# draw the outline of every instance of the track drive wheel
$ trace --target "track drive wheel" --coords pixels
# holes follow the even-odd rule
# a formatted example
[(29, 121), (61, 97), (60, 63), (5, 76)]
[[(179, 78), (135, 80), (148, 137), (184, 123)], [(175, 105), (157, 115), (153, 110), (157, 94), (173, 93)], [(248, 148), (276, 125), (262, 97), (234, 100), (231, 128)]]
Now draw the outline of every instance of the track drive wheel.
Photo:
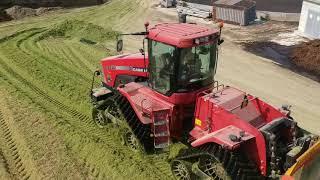
[(228, 174), (228, 173), (222, 163), (221, 163), (214, 158), (212, 157), (206, 157), (206, 156), (200, 158), (200, 164), (199, 162), (200, 168), (205, 174), (206, 174), (211, 177), (215, 180), (215, 179), (220, 180), (231, 180), (231, 178)]
[(119, 118), (119, 111), (113, 100), (107, 99), (101, 104), (104, 104), (98, 107), (94, 107), (92, 111), (92, 116), (94, 121), (99, 128), (103, 128), (107, 126), (109, 123), (113, 123), (116, 124)]
[(100, 110), (96, 108), (93, 108), (92, 113), (92, 117), (96, 125), (100, 128), (104, 128), (106, 125), (107, 127), (108, 121), (104, 112), (104, 110)]
[(127, 128), (127, 132), (125, 132), (123, 136), (124, 136), (124, 141), (125, 145), (126, 145), (132, 150), (135, 152), (143, 151), (143, 149), (139, 141), (135, 135), (128, 129)]
[(199, 169), (209, 176), (213, 179), (222, 180), (254, 179), (256, 180), (263, 179), (255, 165), (255, 164), (248, 159), (245, 154), (240, 151), (232, 152), (228, 150), (223, 148), (219, 145), (213, 144), (208, 144), (203, 147), (205, 150), (206, 155), (202, 155), (199, 160)]
[(175, 179), (180, 180), (191, 180), (192, 174), (192, 164), (189, 162), (181, 160), (173, 160), (171, 163), (171, 170), (175, 178)]

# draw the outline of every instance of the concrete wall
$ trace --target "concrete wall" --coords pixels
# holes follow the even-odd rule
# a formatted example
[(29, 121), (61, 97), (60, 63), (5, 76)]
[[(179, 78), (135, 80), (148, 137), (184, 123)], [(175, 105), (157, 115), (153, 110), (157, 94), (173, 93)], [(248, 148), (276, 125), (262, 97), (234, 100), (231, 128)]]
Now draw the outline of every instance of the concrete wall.
[(193, 8), (209, 12), (213, 11), (212, 10), (213, 6), (204, 5), (200, 4), (192, 3), (187, 3), (187, 4), (189, 8)]
[(259, 19), (263, 18), (276, 21), (293, 22), (299, 22), (300, 17), (300, 13), (291, 13), (279, 12), (261, 11), (257, 11), (257, 18)]
[[(306, 29), (312, 27), (307, 27), (307, 19), (309, 18), (308, 15), (309, 10), (320, 13), (320, 0), (319, 3), (313, 2), (304, 1), (303, 4), (300, 18), (299, 27), (299, 32), (300, 32), (304, 35), (311, 38), (319, 38), (320, 40), (320, 35), (317, 37), (311, 37), (307, 34), (306, 33)], [(317, 18), (319, 17), (314, 17)], [(320, 27), (320, 22), (319, 25)]]

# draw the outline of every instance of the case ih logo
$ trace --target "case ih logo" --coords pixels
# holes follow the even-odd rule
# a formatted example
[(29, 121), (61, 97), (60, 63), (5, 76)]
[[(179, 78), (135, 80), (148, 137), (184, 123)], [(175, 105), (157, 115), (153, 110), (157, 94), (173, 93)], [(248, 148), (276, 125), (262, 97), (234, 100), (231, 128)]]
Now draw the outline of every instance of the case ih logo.
[(125, 70), (130, 71), (143, 72), (147, 72), (146, 69), (146, 68), (139, 67), (125, 66), (107, 66), (106, 69), (109, 70)]

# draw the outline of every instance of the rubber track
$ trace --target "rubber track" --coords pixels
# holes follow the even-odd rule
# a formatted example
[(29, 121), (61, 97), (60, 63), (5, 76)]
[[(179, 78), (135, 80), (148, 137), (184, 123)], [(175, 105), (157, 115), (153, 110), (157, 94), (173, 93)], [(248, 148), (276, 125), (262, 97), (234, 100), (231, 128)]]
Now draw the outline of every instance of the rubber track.
[(12, 134), (1, 113), (0, 111), (0, 127), (3, 131), (3, 137), (7, 146), (10, 150), (10, 156), (13, 158), (14, 162), (15, 169), (16, 169), (18, 173), (19, 179), (27, 180), (30, 178), (30, 174), (27, 172), (25, 168), (26, 168), (21, 159), (17, 145), (12, 136)]
[[(144, 146), (147, 152), (147, 153), (154, 148), (153, 144), (153, 140), (150, 136), (151, 132), (151, 129), (149, 125), (144, 125), (141, 123), (127, 99), (120, 94), (116, 91), (114, 96), (112, 97), (116, 104), (127, 121), (128, 124), (131, 129), (131, 131), (133, 131), (135, 135)], [(164, 177), (172, 177), (172, 173), (171, 173), (169, 164), (168, 163), (163, 161), (163, 157), (169, 155), (164, 153), (162, 154), (154, 154), (152, 158), (154, 162), (154, 164), (160, 172), (162, 172)]]
[[(89, 131), (87, 127), (88, 125), (96, 127), (95, 126), (95, 124), (92, 120), (92, 119), (85, 115), (65, 105), (59, 101), (53, 98), (48, 95), (43, 91), (29, 82), (21, 76), (12, 70), (5, 62), (0, 59), (0, 65), (10, 74), (23, 84), (25, 85), (35, 92), (36, 95), (41, 99), (43, 99), (53, 104), (62, 111), (66, 112), (76, 119), (81, 120), (84, 124), (82, 125), (82, 129), (87, 131), (83, 134), (87, 137), (89, 133), (95, 139), (101, 139), (101, 141), (112, 146), (113, 147), (115, 147), (120, 150), (127, 150), (126, 148), (116, 143), (115, 143), (113, 139), (103, 134), (99, 134), (99, 136), (95, 136), (93, 135), (97, 133), (94, 129), (90, 130)], [(156, 165), (160, 165), (162, 166), (157, 166), (157, 170), (159, 170), (159, 176), (164, 176), (171, 177), (171, 172), (164, 170), (168, 168), (164, 168), (165, 164), (156, 158), (152, 158)], [(97, 168), (91, 165), (90, 167), (91, 171), (96, 172), (98, 172)], [(103, 177), (106, 175), (102, 174), (101, 176)], [(98, 173), (94, 173), (98, 175), (100, 174)], [(69, 124), (70, 123), (66, 121), (66, 123), (68, 123)], [(102, 137), (103, 139), (100, 138)]]
[(261, 176), (256, 168), (255, 164), (247, 160), (244, 155), (241, 155), (240, 152), (232, 152), (222, 148), (222, 146), (214, 144), (206, 144), (208, 145), (204, 145), (199, 148), (195, 149), (189, 149), (187, 150), (182, 154), (178, 157), (175, 159), (182, 160), (193, 160), (193, 161), (197, 158), (204, 157), (213, 158), (217, 160), (221, 163), (222, 163), (224, 167), (230, 176), (235, 180), (244, 180), (251, 179), (253, 180), (262, 179), (262, 176)]
[(151, 136), (150, 138), (151, 130), (150, 125), (145, 125), (141, 123), (131, 105), (127, 99), (117, 92), (114, 93), (116, 94), (112, 97), (116, 105), (124, 117), (125, 120), (126, 118), (127, 123), (131, 130), (139, 140), (140, 142), (144, 147), (147, 152), (151, 149), (153, 145), (152, 144), (153, 142)]

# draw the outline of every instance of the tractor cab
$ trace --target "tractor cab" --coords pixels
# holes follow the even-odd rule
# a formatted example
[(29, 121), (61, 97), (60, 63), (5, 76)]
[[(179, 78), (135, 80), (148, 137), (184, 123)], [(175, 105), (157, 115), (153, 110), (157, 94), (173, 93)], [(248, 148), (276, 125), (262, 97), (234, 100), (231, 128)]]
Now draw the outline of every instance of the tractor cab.
[(159, 24), (148, 30), (147, 39), (148, 39), (149, 75), (149, 84), (151, 88), (160, 93), (169, 96), (175, 93), (190, 92), (211, 85), (214, 81), (214, 75), (216, 70), (217, 58), (217, 49), (219, 38), (219, 34), (217, 30), (212, 30), (208, 28), (193, 24), (166, 23), (164, 24)]
[[(217, 63), (218, 51), (218, 46), (224, 41), (220, 39), (221, 29), (213, 29), (195, 24), (181, 23), (162, 23), (149, 28), (147, 23), (145, 26), (147, 31), (120, 35), (117, 42), (117, 51), (121, 53), (123, 46), (121, 35), (139, 35), (144, 36), (143, 47), (138, 54), (123, 54), (105, 58), (101, 60), (102, 72), (104, 80), (100, 88), (93, 89), (92, 93), (92, 98), (98, 109), (104, 109), (111, 104), (104, 99), (111, 99), (118, 94), (122, 97), (124, 97), (141, 123), (145, 125), (153, 124), (154, 142), (154, 148), (161, 148), (168, 145), (171, 138), (182, 139), (193, 127), (193, 120), (197, 95), (203, 91), (212, 89), (215, 83), (214, 78)], [(96, 118), (100, 125), (105, 123), (107, 115), (101, 114), (101, 124), (99, 118)], [(145, 42), (147, 42), (147, 48), (145, 48)], [(130, 110), (126, 110), (125, 115)]]

